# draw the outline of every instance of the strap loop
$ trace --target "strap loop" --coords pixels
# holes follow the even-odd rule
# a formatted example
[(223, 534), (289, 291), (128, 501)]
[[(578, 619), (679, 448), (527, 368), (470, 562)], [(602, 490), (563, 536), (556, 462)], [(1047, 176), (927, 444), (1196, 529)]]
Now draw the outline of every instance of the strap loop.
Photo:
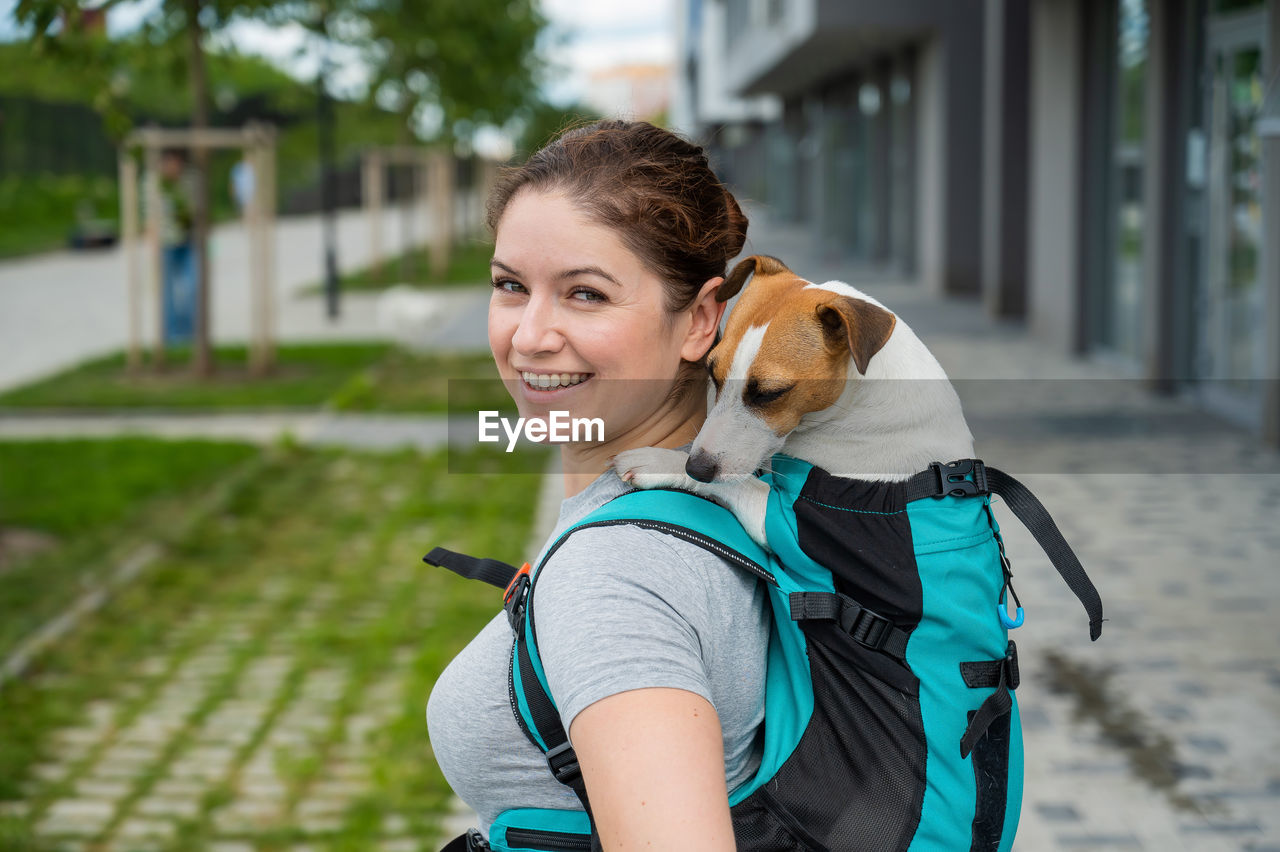
[(1020, 682), (1015, 642), (1009, 641), (1005, 657), (1001, 659), (960, 663), (960, 671), (966, 685), (971, 688), (994, 688), (994, 692), (972, 713), (966, 730), (960, 741), (961, 759), (967, 758), (995, 719), (1012, 711), (1011, 689), (1016, 689)]

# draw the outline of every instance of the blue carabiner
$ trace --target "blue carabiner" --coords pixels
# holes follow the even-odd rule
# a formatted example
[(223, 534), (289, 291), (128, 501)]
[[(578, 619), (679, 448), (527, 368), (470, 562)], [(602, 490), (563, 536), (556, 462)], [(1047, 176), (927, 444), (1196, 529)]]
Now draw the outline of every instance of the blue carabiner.
[(997, 604), (997, 610), (1001, 624), (1007, 629), (1014, 629), (1021, 626), (1024, 623), (1025, 615), (1023, 607), (1019, 606), (1016, 607), (1016, 618), (1010, 618), (1005, 602)]

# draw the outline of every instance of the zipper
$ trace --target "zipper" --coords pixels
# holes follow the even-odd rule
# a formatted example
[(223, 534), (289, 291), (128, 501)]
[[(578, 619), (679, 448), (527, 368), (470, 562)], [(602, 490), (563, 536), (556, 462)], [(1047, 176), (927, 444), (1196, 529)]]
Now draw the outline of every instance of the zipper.
[(554, 852), (590, 852), (591, 840), (589, 836), (565, 832), (525, 829), (510, 827), (505, 831), (507, 846), (515, 848), (529, 848)]

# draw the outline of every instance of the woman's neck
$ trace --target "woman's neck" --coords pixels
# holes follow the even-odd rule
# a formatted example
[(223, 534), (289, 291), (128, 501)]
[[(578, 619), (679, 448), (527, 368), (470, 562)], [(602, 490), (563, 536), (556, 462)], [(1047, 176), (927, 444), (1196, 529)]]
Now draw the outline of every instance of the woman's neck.
[(683, 402), (662, 408), (652, 416), (627, 433), (606, 442), (595, 444), (566, 444), (561, 447), (562, 464), (566, 498), (578, 494), (607, 470), (614, 456), (626, 450), (647, 447), (677, 448), (692, 442), (706, 418), (706, 401), (703, 393), (690, 393)]

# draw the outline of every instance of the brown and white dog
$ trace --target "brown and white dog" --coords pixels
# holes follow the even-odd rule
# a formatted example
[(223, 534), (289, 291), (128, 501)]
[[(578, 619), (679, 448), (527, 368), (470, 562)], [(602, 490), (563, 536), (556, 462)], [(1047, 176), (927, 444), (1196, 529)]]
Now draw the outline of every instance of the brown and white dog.
[(769, 488), (753, 474), (779, 452), (808, 462), (840, 477), (881, 481), (905, 480), (934, 461), (973, 457), (973, 442), (957, 396), (941, 366), (904, 321), (866, 294), (838, 280), (817, 284), (801, 279), (776, 258), (756, 255), (739, 262), (717, 291), (717, 301), (728, 301), (755, 274), (727, 320), (723, 338), (709, 353), (707, 362), (716, 390), (715, 403), (689, 452), (647, 447), (620, 453), (614, 460), (615, 471), (638, 488), (680, 487), (717, 501), (733, 511), (753, 539), (766, 547), (765, 518)]

